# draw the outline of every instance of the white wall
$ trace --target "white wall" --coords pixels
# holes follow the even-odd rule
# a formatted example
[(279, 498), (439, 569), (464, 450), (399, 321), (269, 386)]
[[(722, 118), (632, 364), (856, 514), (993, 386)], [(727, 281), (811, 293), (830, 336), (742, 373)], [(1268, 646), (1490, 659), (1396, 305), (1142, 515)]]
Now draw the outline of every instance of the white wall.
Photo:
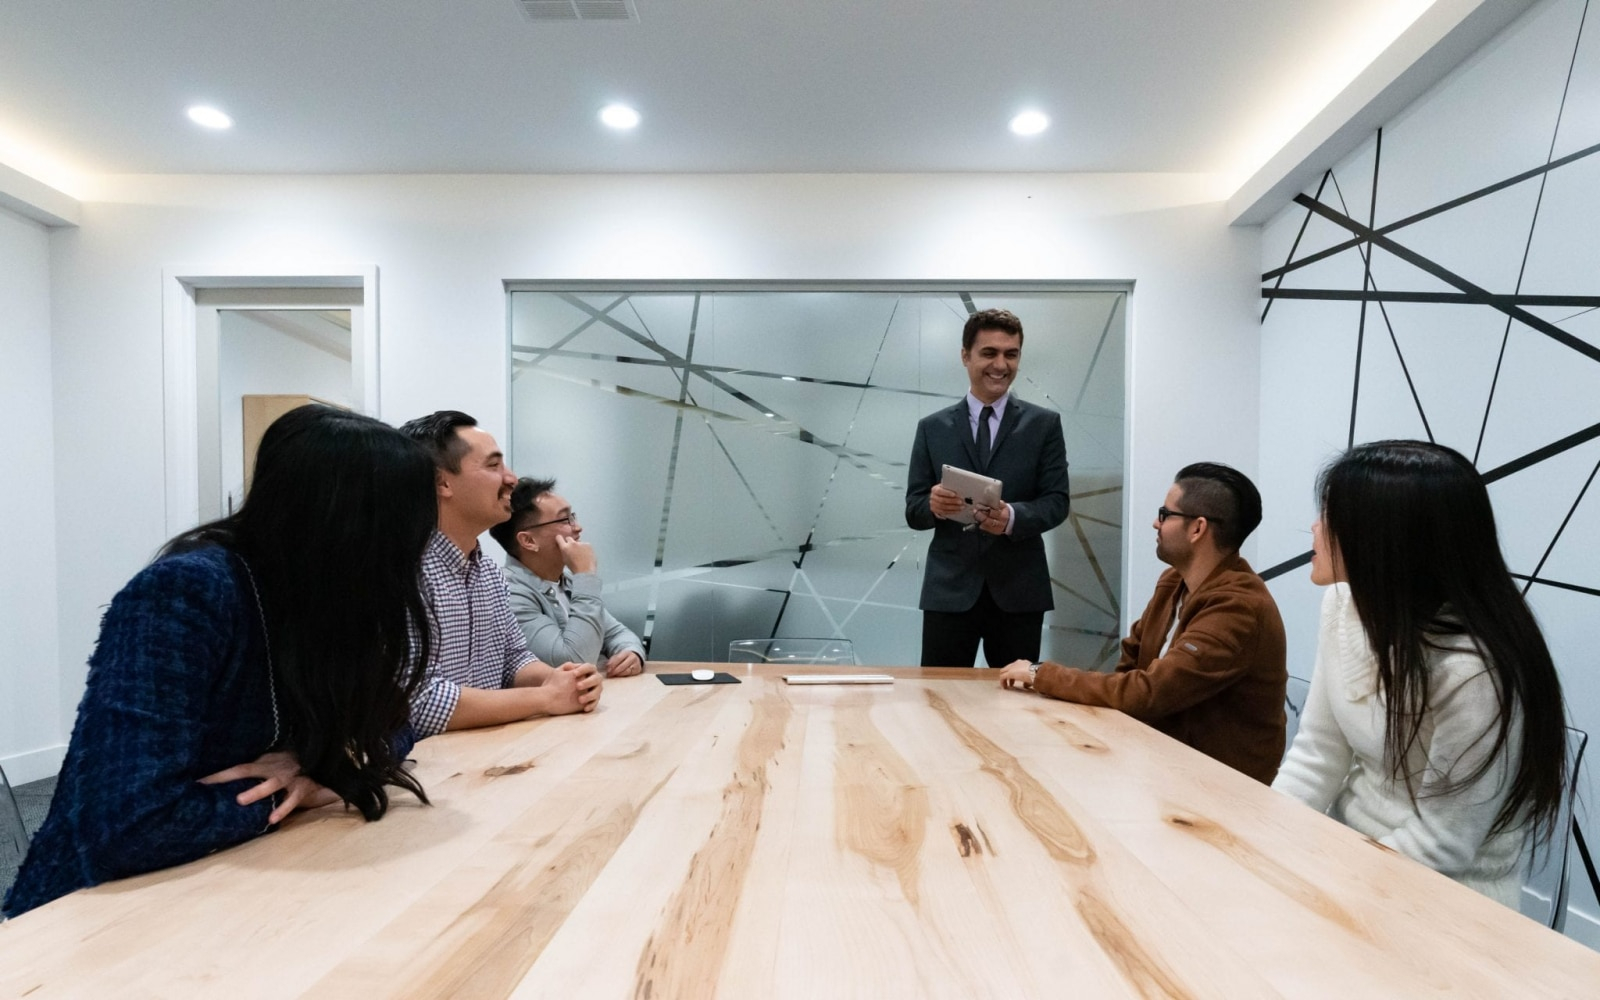
[[(221, 495), (236, 504), (242, 500), (244, 479), (242, 399), (243, 395), (273, 394), (308, 395), (327, 402), (349, 407), (351, 392), (351, 364), (348, 354), (349, 332), (311, 314), (296, 321), (292, 314), (223, 308), (218, 315), (217, 385), (219, 402)], [(284, 317), (284, 321), (327, 327), (322, 333), (343, 341), (344, 355), (332, 353), (323, 342), (297, 338), (270, 324), (275, 317)]]
[[(61, 675), (58, 669), (56, 523), (53, 453), (49, 238), (43, 226), (0, 208), (0, 428), (0, 483), (0, 658), (0, 764), (14, 784), (53, 774), (59, 763), (63, 731), (60, 727)], [(114, 510), (107, 504), (100, 513), (106, 524), (114, 523)]]
[[(1375, 137), (1337, 166), (1321, 200), (1366, 221), (1377, 157), (1376, 225), (1383, 226), (1600, 142), (1600, 8), (1592, 11), (1576, 51), (1585, 0), (1543, 0), (1384, 127), (1380, 157)], [(1484, 305), (1388, 303), (1395, 343), (1377, 307), (1369, 305), (1354, 440), (1426, 436), (1474, 456), (1485, 472), (1600, 421), (1600, 364), (1517, 322), (1501, 356), (1506, 316)], [(1267, 515), (1258, 544), (1262, 563), (1274, 563), (1308, 550), (1315, 470), (1345, 445), (1350, 428), (1359, 302), (1277, 301), (1263, 327), (1261, 457)], [(1551, 171), (1541, 197), (1538, 181), (1525, 182), (1391, 233), (1402, 246), (1493, 292), (1522, 293), (1600, 296), (1594, 234), (1600, 227), (1600, 154)], [(1600, 439), (1592, 441), (1491, 484), (1503, 550), (1514, 573), (1530, 574), (1559, 534), (1539, 577), (1600, 590), (1600, 488), (1593, 487), (1574, 505), (1600, 459)], [(1600, 597), (1538, 584), (1528, 594), (1555, 656), (1574, 723), (1600, 739), (1600, 679), (1592, 639)], [(1309, 675), (1320, 594), (1301, 569), (1273, 583), (1291, 641), (1291, 672)], [(1353, 249), (1286, 275), (1285, 288), (1360, 289), (1362, 262)], [(1380, 249), (1372, 260), (1376, 288), (1392, 291), (1451, 291), (1451, 286)], [(1291, 205), (1264, 229), (1263, 270), (1283, 266), (1307, 210)], [(1530, 311), (1591, 344), (1600, 343), (1600, 310), (1534, 306)], [(1574, 881), (1574, 906), (1591, 915), (1573, 934), (1600, 948), (1597, 907), (1580, 867)], [(1296, 257), (1331, 246), (1349, 235), (1325, 220), (1310, 221)], [(1591, 754), (1582, 798), (1600, 802), (1600, 756)], [(1425, 426), (1400, 363), (1402, 355), (1428, 420)], [(1600, 826), (1592, 817), (1585, 825), (1591, 842), (1600, 847)]]
[[(1132, 279), (1129, 413), (1133, 557), (1123, 583), (1136, 616), (1158, 573), (1143, 527), (1178, 467), (1201, 457), (1255, 469), (1258, 369), (1253, 275), (1259, 255), (1257, 231), (1229, 228), (1214, 178), (1200, 176), (731, 175), (572, 177), (131, 177), (102, 179), (85, 199), (81, 228), (55, 234), (52, 277), (59, 516), (65, 524), (100, 523), (108, 484), (117, 488), (115, 532), (73, 532), (61, 540), (60, 565), (72, 567), (61, 593), (61, 685), (77, 692), (102, 605), (163, 541), (161, 349), (162, 267), (235, 264), (240, 274), (269, 267), (371, 263), (380, 268), (381, 416), (395, 422), (441, 407), (465, 408), (498, 434), (506, 425), (506, 304), (502, 279)], [(76, 694), (63, 702), (61, 733), (69, 726)]]

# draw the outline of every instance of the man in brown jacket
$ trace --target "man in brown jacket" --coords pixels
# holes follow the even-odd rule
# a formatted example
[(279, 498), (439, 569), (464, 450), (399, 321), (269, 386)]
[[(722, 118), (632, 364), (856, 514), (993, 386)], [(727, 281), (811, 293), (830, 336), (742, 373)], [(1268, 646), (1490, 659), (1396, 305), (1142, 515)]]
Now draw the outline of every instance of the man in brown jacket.
[(1147, 608), (1122, 643), (1121, 660), (1111, 674), (1046, 663), (1013, 662), (1001, 672), (1002, 685), (1077, 703), (1117, 709), (1266, 784), (1273, 780), (1285, 748), (1286, 643), (1281, 616), (1264, 582), (1238, 554), (1239, 547), (1262, 519), (1260, 494), (1248, 478), (1228, 466), (1199, 462), (1180, 471), (1155, 519), (1157, 557), (1171, 567), (1162, 574)]

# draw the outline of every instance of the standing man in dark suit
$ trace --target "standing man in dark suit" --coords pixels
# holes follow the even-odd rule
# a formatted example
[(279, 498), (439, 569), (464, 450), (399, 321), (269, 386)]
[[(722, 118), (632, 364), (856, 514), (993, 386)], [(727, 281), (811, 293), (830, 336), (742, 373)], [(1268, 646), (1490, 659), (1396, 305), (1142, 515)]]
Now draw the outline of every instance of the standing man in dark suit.
[[(969, 376), (970, 390), (959, 403), (924, 417), (918, 424), (908, 470), (906, 521), (913, 530), (933, 529), (919, 605), (923, 612), (922, 666), (972, 666), (981, 639), (986, 660), (992, 667), (1040, 657), (1043, 613), (1054, 606), (1042, 534), (1063, 522), (1069, 510), (1068, 468), (1059, 413), (1018, 400), (1010, 392), (1020, 362), (1023, 334), (1021, 321), (1006, 309), (989, 309), (971, 314), (963, 330), (961, 358)], [(970, 527), (948, 519), (962, 510), (962, 497), (939, 485), (946, 464), (998, 479), (1004, 484), (1000, 506), (977, 509), (977, 523)]]

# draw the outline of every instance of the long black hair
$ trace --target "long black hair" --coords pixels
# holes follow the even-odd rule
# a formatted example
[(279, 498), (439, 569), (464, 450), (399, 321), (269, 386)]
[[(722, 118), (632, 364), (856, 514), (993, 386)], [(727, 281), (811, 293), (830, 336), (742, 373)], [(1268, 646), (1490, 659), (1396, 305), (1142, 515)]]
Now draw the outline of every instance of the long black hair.
[(1550, 835), (1560, 805), (1566, 769), (1563, 698), (1557, 673), (1543, 635), (1504, 563), (1489, 495), (1473, 464), (1454, 449), (1422, 441), (1389, 440), (1353, 447), (1323, 470), (1317, 482), (1323, 523), (1341, 558), (1360, 622), (1377, 659), (1379, 687), (1386, 699), (1385, 761), (1396, 780), (1404, 780), (1414, 803), (1417, 793), (1405, 762), (1430, 707), (1426, 650), (1444, 635), (1469, 635), (1496, 680), (1499, 711), (1492, 750), (1474, 772), (1458, 779), (1461, 784), (1478, 779), (1507, 748), (1515, 709), (1522, 713), (1516, 772), (1489, 833), (1499, 833), (1528, 819), (1538, 841)]
[(421, 785), (403, 768), (390, 739), (408, 725), (410, 698), (420, 683), (430, 643), (420, 585), (421, 556), (437, 521), (433, 461), (420, 445), (381, 421), (314, 403), (291, 411), (270, 425), (260, 442), (249, 495), (234, 514), (179, 535), (164, 548), (162, 555), (216, 543), (229, 549), (246, 564), (248, 583), (259, 597), (283, 730), (280, 748), (294, 752), (303, 771), (374, 821), (389, 807), (385, 784), (404, 788), (426, 801)]

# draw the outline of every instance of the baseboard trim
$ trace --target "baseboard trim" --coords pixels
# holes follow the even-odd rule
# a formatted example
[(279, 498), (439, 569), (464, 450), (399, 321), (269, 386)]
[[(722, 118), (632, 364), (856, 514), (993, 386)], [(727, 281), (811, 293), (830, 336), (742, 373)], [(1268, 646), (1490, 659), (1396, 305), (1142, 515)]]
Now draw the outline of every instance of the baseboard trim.
[[(1600, 951), (1600, 919), (1568, 904), (1567, 919), (1564, 933), (1567, 937), (1596, 951)], [(1522, 913), (1527, 914), (1538, 914), (1540, 920), (1549, 910), (1550, 898), (1524, 885), (1522, 891)]]
[(51, 777), (59, 772), (67, 747), (63, 744), (7, 756), (0, 757), (0, 768), (4, 769), (8, 782), (14, 786)]

